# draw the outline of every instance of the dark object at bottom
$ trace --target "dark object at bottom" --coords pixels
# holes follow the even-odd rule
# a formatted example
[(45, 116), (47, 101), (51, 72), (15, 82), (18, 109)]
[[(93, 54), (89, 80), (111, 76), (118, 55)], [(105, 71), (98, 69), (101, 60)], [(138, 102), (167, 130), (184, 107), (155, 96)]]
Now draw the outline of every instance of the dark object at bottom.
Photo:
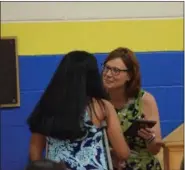
[(25, 170), (68, 170), (65, 164), (66, 163), (61, 162), (59, 163), (46, 159), (42, 159), (44, 160), (30, 161)]
[(184, 156), (181, 162), (180, 169), (180, 170), (184, 170)]

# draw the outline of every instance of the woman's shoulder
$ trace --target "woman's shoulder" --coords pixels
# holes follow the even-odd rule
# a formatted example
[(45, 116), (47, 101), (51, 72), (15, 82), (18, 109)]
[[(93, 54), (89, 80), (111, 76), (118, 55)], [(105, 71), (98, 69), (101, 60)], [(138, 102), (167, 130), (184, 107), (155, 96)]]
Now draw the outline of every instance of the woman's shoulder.
[(155, 98), (151, 93), (147, 92), (146, 91), (143, 97), (142, 96), (142, 101), (143, 111), (145, 114), (149, 114), (151, 117), (151, 114), (158, 115), (158, 108), (157, 103)]
[[(100, 100), (105, 107), (114, 108), (114, 107), (111, 102), (105, 99), (99, 99), (99, 102)], [(94, 98), (93, 99), (93, 103), (96, 105), (100, 105), (100, 101), (99, 103), (98, 100)]]
[(149, 104), (155, 103), (156, 101), (154, 95), (153, 96), (150, 92), (146, 91), (143, 90), (143, 95), (141, 99), (143, 103), (148, 105)]
[(91, 109), (89, 110), (93, 111), (96, 118), (101, 121), (105, 119), (105, 115), (107, 117), (110, 117), (110, 113), (109, 115), (110, 111), (112, 113), (114, 111), (114, 107), (111, 103), (111, 102), (105, 99), (100, 99), (92, 98), (92, 104), (88, 105), (91, 106), (88, 108), (93, 108), (93, 110)]

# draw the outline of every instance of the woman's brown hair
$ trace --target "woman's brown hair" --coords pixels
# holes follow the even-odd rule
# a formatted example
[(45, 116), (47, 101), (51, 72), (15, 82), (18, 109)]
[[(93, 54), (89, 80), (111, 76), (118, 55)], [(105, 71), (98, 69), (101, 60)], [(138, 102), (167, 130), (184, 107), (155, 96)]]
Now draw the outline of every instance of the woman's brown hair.
[(128, 69), (128, 74), (130, 78), (130, 81), (127, 82), (125, 87), (126, 93), (126, 95), (127, 99), (135, 97), (139, 93), (141, 86), (141, 82), (140, 69), (139, 64), (135, 55), (134, 52), (127, 48), (121, 47), (120, 47), (110, 52), (110, 53), (106, 59), (104, 63), (105, 64), (109, 61), (117, 58), (121, 58), (124, 63)]

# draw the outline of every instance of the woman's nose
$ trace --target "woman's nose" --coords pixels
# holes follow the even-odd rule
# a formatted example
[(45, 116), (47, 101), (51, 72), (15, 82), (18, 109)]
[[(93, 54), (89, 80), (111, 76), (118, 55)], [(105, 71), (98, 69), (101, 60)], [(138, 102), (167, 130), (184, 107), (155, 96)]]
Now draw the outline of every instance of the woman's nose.
[(112, 73), (110, 69), (108, 71), (107, 69), (106, 75), (108, 76), (112, 76)]

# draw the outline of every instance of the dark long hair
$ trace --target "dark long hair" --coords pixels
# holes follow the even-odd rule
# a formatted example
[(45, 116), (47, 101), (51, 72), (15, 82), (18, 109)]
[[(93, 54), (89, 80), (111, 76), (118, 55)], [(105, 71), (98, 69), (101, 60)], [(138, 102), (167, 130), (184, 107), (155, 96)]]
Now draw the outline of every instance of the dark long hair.
[(96, 58), (91, 54), (87, 52), (83, 51), (72, 51), (65, 55), (63, 59), (59, 65), (54, 75), (45, 91), (40, 100), (37, 104), (35, 108), (28, 119), (28, 124), (32, 132), (40, 133), (46, 136), (49, 136), (60, 139), (66, 139), (73, 140), (83, 136), (85, 132), (83, 129), (83, 116), (85, 112), (87, 105), (91, 102), (93, 97), (97, 99), (106, 99), (107, 97), (102, 84), (101, 76), (99, 72)]

